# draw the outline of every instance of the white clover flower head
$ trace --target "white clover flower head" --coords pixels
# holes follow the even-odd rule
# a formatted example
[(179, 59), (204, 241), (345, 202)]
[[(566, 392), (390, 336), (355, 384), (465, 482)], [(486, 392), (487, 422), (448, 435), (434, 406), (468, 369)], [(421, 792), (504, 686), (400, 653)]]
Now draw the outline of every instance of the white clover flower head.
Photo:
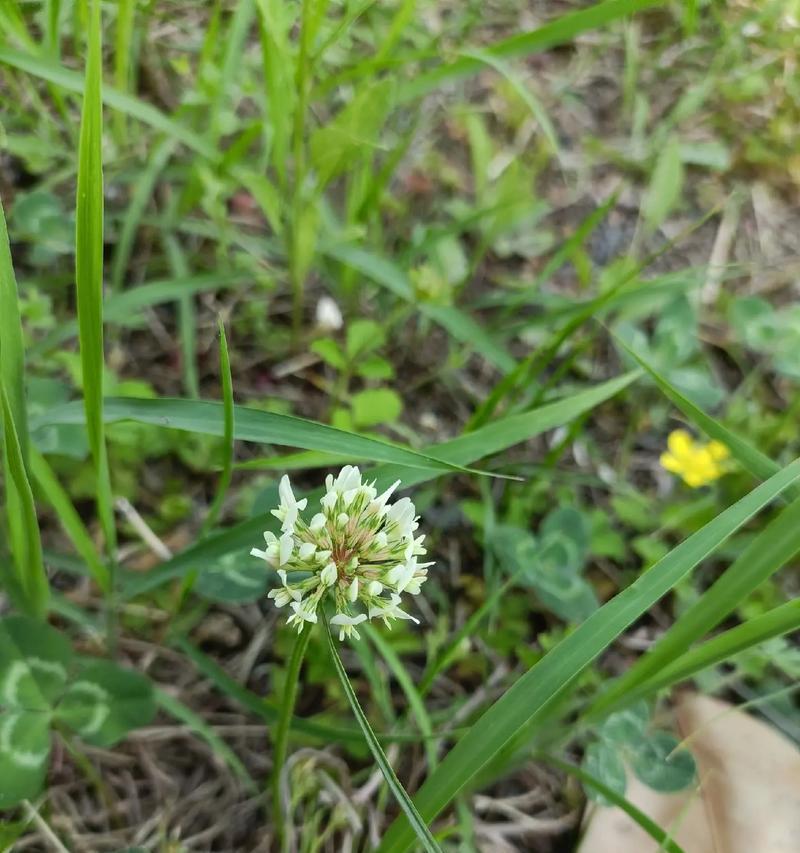
[[(389, 628), (393, 619), (417, 620), (400, 607), (402, 593), (417, 595), (426, 579), (429, 563), (418, 563), (418, 558), (426, 553), (423, 534), (415, 538), (418, 522), (413, 503), (407, 496), (393, 503), (389, 502), (400, 480), (378, 495), (374, 483), (363, 483), (358, 467), (347, 465), (335, 476), (326, 477), (326, 493), (320, 501), (321, 509), (307, 523), (300, 513), (307, 508), (307, 499), (296, 500), (288, 476), (282, 477), (279, 487), (280, 506), (271, 512), (281, 523), (281, 537), (269, 532), (264, 533), (265, 549), (252, 548), (251, 554), (262, 559), (277, 571), (282, 585), (268, 593), (278, 608), (288, 604), (292, 612), (287, 622), (301, 631), (305, 623), (317, 623), (319, 606), (327, 597), (333, 600), (336, 612), (329, 622), (338, 627), (340, 641), (352, 636), (360, 638), (356, 627), (369, 619), (380, 618)], [(288, 573), (303, 573), (298, 580), (289, 581)]]

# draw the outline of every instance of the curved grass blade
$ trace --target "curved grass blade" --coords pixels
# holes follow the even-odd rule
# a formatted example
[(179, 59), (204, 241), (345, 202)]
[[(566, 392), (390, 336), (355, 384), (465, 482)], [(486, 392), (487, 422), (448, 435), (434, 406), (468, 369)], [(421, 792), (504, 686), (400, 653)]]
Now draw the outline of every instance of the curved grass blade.
[[(157, 180), (177, 147), (177, 142), (174, 138), (166, 137), (155, 146), (144, 169), (137, 175), (132, 194), (120, 227), (111, 264), (110, 285), (111, 292), (115, 293), (121, 290), (133, 247), (137, 229), (153, 192)], [(124, 118), (124, 113), (117, 113), (118, 117)]]
[(46, 616), (49, 596), (49, 586), (43, 563), (40, 534), (33, 496), (24, 461), (11, 406), (3, 378), (0, 373), (0, 407), (2, 411), (3, 437), (3, 453), (5, 473), (6, 504), (15, 576), (14, 590), (22, 596), (20, 606), (31, 616), (42, 619)]
[(105, 440), (103, 412), (103, 185), (102, 162), (102, 59), (100, 5), (99, 0), (91, 0), (87, 64), (79, 143), (76, 210), (76, 252), (75, 261), (80, 350), (83, 380), (85, 418), (89, 443), (95, 468), (98, 512), (109, 553), (113, 555), (116, 545), (113, 505)]
[[(236, 406), (234, 437), (239, 440), (344, 454), (350, 457), (397, 464), (417, 469), (479, 474), (489, 476), (496, 475), (464, 467), (390, 442), (368, 437), (297, 417)], [(106, 422), (130, 420), (164, 427), (209, 435), (225, 436), (225, 408), (223, 403), (166, 398), (158, 399), (106, 398), (104, 413)], [(75, 403), (69, 403), (44, 413), (35, 419), (34, 425), (71, 424), (84, 422), (83, 412)]]
[(333, 639), (328, 622), (323, 613), (324, 625), (329, 651), (340, 682), (369, 748), (384, 777), (389, 788), (408, 820), (408, 824), (426, 853), (441, 853), (441, 849), (425, 821), (418, 812), (409, 796), (398, 779), (366, 717), (361, 707), (342, 663)]
[(434, 739), (433, 727), (422, 697), (421, 692), (416, 687), (397, 653), (371, 625), (367, 624), (363, 627), (366, 635), (385, 661), (405, 695), (412, 713), (416, 719), (420, 732), (423, 736), (429, 770), (433, 769), (437, 763), (437, 745)]
[(24, 343), (17, 288), (2, 201), (0, 199), (0, 373), (8, 398), (9, 405), (15, 425), (23, 459), (27, 462), (28, 446), (29, 441), (24, 388), (25, 364)]
[[(532, 31), (521, 33), (486, 47), (483, 51), (495, 57), (505, 59), (530, 55), (570, 41), (583, 32), (600, 27), (641, 10), (663, 3), (663, 0), (606, 0), (589, 7), (566, 14)], [(483, 63), (473, 58), (463, 57), (450, 62), (445, 62), (427, 72), (418, 75), (401, 89), (399, 96), (401, 102), (424, 96), (444, 83), (473, 75), (481, 70)]]
[[(200, 396), (197, 360), (197, 313), (195, 303), (191, 293), (181, 293), (177, 302), (178, 330), (185, 391), (188, 396), (197, 400)], [(164, 231), (161, 236), (171, 270), (176, 277), (185, 278), (189, 273), (189, 266), (185, 253), (177, 236), (172, 231)]]
[(543, 133), (556, 157), (563, 166), (563, 153), (560, 147), (556, 131), (543, 105), (514, 69), (496, 55), (487, 50), (473, 48), (459, 53), (466, 59), (475, 60), (491, 68), (504, 78), (527, 108)]
[[(634, 371), (535, 410), (501, 419), (471, 433), (433, 447), (438, 458), (460, 465), (469, 465), (488, 455), (494, 454), (549, 430), (565, 424), (612, 397), (630, 385), (640, 374)], [(250, 519), (189, 548), (145, 575), (130, 576), (122, 585), (122, 597), (129, 598), (147, 592), (212, 561), (238, 550), (247, 550), (257, 538), (261, 536), (268, 520), (260, 517)], [(386, 488), (397, 479), (401, 479), (405, 487), (412, 487), (448, 472), (413, 469), (399, 465), (388, 464), (375, 467), (369, 471), (381, 488)], [(349, 458), (363, 458), (356, 453)]]
[(788, 506), (750, 542), (731, 565), (707, 591), (676, 620), (652, 648), (606, 690), (590, 708), (588, 718), (597, 719), (624, 700), (627, 704), (628, 694), (642, 683), (648, 681), (682, 655), (696, 642), (722, 622), (749, 595), (791, 559), (800, 551), (800, 499), (796, 499)]
[[(630, 625), (687, 575), (733, 533), (800, 477), (800, 459), (791, 464), (747, 495), (679, 545), (624, 590), (593, 614), (514, 683), (508, 691), (486, 711), (459, 741), (416, 795), (417, 807), (426, 820), (433, 820), (512, 739), (517, 733), (533, 723), (549, 704), (564, 694), (574, 680)], [(413, 843), (413, 832), (405, 819), (399, 817), (389, 830), (378, 849), (380, 853), (404, 853)]]
[(215, 525), (221, 511), (232, 477), (234, 454), (235, 428), (235, 410), (230, 358), (224, 324), (220, 316), (218, 323), (220, 342), (220, 372), (223, 400), (223, 432), (224, 454), (223, 465), (214, 499), (201, 528), (200, 538), (206, 535)]
[(612, 803), (622, 810), (643, 830), (660, 845), (659, 851), (663, 850), (669, 853), (684, 853), (684, 849), (647, 815), (630, 801), (581, 768), (558, 759), (549, 755), (545, 754), (540, 756), (542, 761), (575, 777), (585, 785), (594, 789)]

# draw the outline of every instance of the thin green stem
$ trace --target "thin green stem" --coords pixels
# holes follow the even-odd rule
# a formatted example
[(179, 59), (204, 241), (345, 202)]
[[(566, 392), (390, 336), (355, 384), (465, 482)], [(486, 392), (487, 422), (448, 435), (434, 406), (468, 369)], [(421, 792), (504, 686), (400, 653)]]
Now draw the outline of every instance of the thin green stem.
[(297, 695), (299, 676), (311, 632), (310, 623), (304, 623), (303, 628), (296, 641), (289, 661), (280, 712), (273, 740), (273, 767), (271, 783), (273, 819), (279, 851), (287, 850), (287, 839), (284, 832), (285, 823), (283, 813), (281, 793), (281, 778), (287, 754), (290, 728)]

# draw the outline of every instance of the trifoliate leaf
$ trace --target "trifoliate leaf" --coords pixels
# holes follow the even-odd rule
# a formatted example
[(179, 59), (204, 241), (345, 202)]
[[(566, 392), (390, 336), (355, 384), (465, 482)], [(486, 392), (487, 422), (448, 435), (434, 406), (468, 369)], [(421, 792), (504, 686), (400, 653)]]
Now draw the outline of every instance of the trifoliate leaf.
[(240, 603), (253, 601), (265, 595), (268, 584), (268, 575), (262, 561), (254, 561), (235, 553), (221, 558), (211, 566), (205, 566), (198, 576), (195, 591), (201, 596), (210, 600), (231, 603)]
[(668, 731), (655, 731), (642, 741), (632, 756), (632, 767), (637, 777), (649, 787), (657, 791), (668, 793), (682, 790), (692, 784), (696, 774), (696, 765), (693, 757), (687, 749), (680, 747), (678, 739)]
[(50, 750), (50, 714), (43, 711), (5, 711), (0, 714), (0, 809), (10, 808), (23, 800), (37, 797), (43, 786), (47, 770)]
[(644, 738), (646, 729), (650, 718), (649, 708), (646, 701), (642, 700), (633, 705), (610, 715), (603, 723), (599, 730), (600, 737), (619, 745), (639, 745)]
[(71, 683), (56, 711), (56, 717), (79, 734), (86, 742), (105, 747), (112, 746), (133, 729), (148, 724), (155, 714), (155, 700), (151, 682), (141, 674), (120, 667), (108, 661), (96, 661), (85, 666)]
[[(607, 787), (621, 795), (625, 795), (626, 785), (626, 777), (625, 768), (619, 753), (613, 745), (603, 741), (597, 741), (590, 744), (586, 749), (582, 764), (583, 769), (590, 775), (600, 781)], [(587, 785), (586, 794), (599, 803), (606, 805), (612, 805), (607, 799)]]
[(67, 680), (68, 669), (72, 661), (72, 653), (69, 644), (59, 632), (47, 625), (24, 616), (11, 616), (0, 621), (0, 708), (13, 709), (44, 710), (50, 709), (60, 695)]

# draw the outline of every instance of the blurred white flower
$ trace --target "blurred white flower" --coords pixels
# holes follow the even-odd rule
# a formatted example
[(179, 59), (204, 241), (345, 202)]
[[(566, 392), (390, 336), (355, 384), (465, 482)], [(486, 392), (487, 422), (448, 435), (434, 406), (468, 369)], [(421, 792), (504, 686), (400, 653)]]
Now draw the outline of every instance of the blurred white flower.
[[(265, 549), (252, 548), (251, 553), (277, 570), (282, 585), (268, 593), (278, 608), (288, 604), (293, 612), (287, 621), (300, 631), (305, 623), (317, 623), (317, 610), (326, 597), (333, 600), (336, 613), (330, 623), (339, 627), (340, 640), (352, 636), (359, 637), (356, 627), (368, 619), (381, 618), (388, 627), (393, 619), (419, 621), (400, 608), (401, 594), (417, 595), (426, 579), (430, 562), (419, 563), (417, 558), (425, 554), (424, 535), (414, 536), (419, 524), (414, 505), (407, 496), (389, 504), (399, 480), (378, 496), (374, 483), (363, 483), (359, 468), (347, 465), (335, 476), (326, 477), (326, 493), (320, 501), (321, 509), (308, 523), (301, 516), (308, 499), (296, 500), (287, 475), (279, 483), (280, 506), (271, 512), (281, 523), (281, 537), (265, 531)], [(293, 573), (297, 579), (289, 581), (288, 573)]]
[(325, 331), (335, 331), (341, 329), (343, 325), (343, 319), (341, 311), (337, 303), (329, 296), (325, 295), (320, 298), (316, 307), (316, 321), (318, 326)]

